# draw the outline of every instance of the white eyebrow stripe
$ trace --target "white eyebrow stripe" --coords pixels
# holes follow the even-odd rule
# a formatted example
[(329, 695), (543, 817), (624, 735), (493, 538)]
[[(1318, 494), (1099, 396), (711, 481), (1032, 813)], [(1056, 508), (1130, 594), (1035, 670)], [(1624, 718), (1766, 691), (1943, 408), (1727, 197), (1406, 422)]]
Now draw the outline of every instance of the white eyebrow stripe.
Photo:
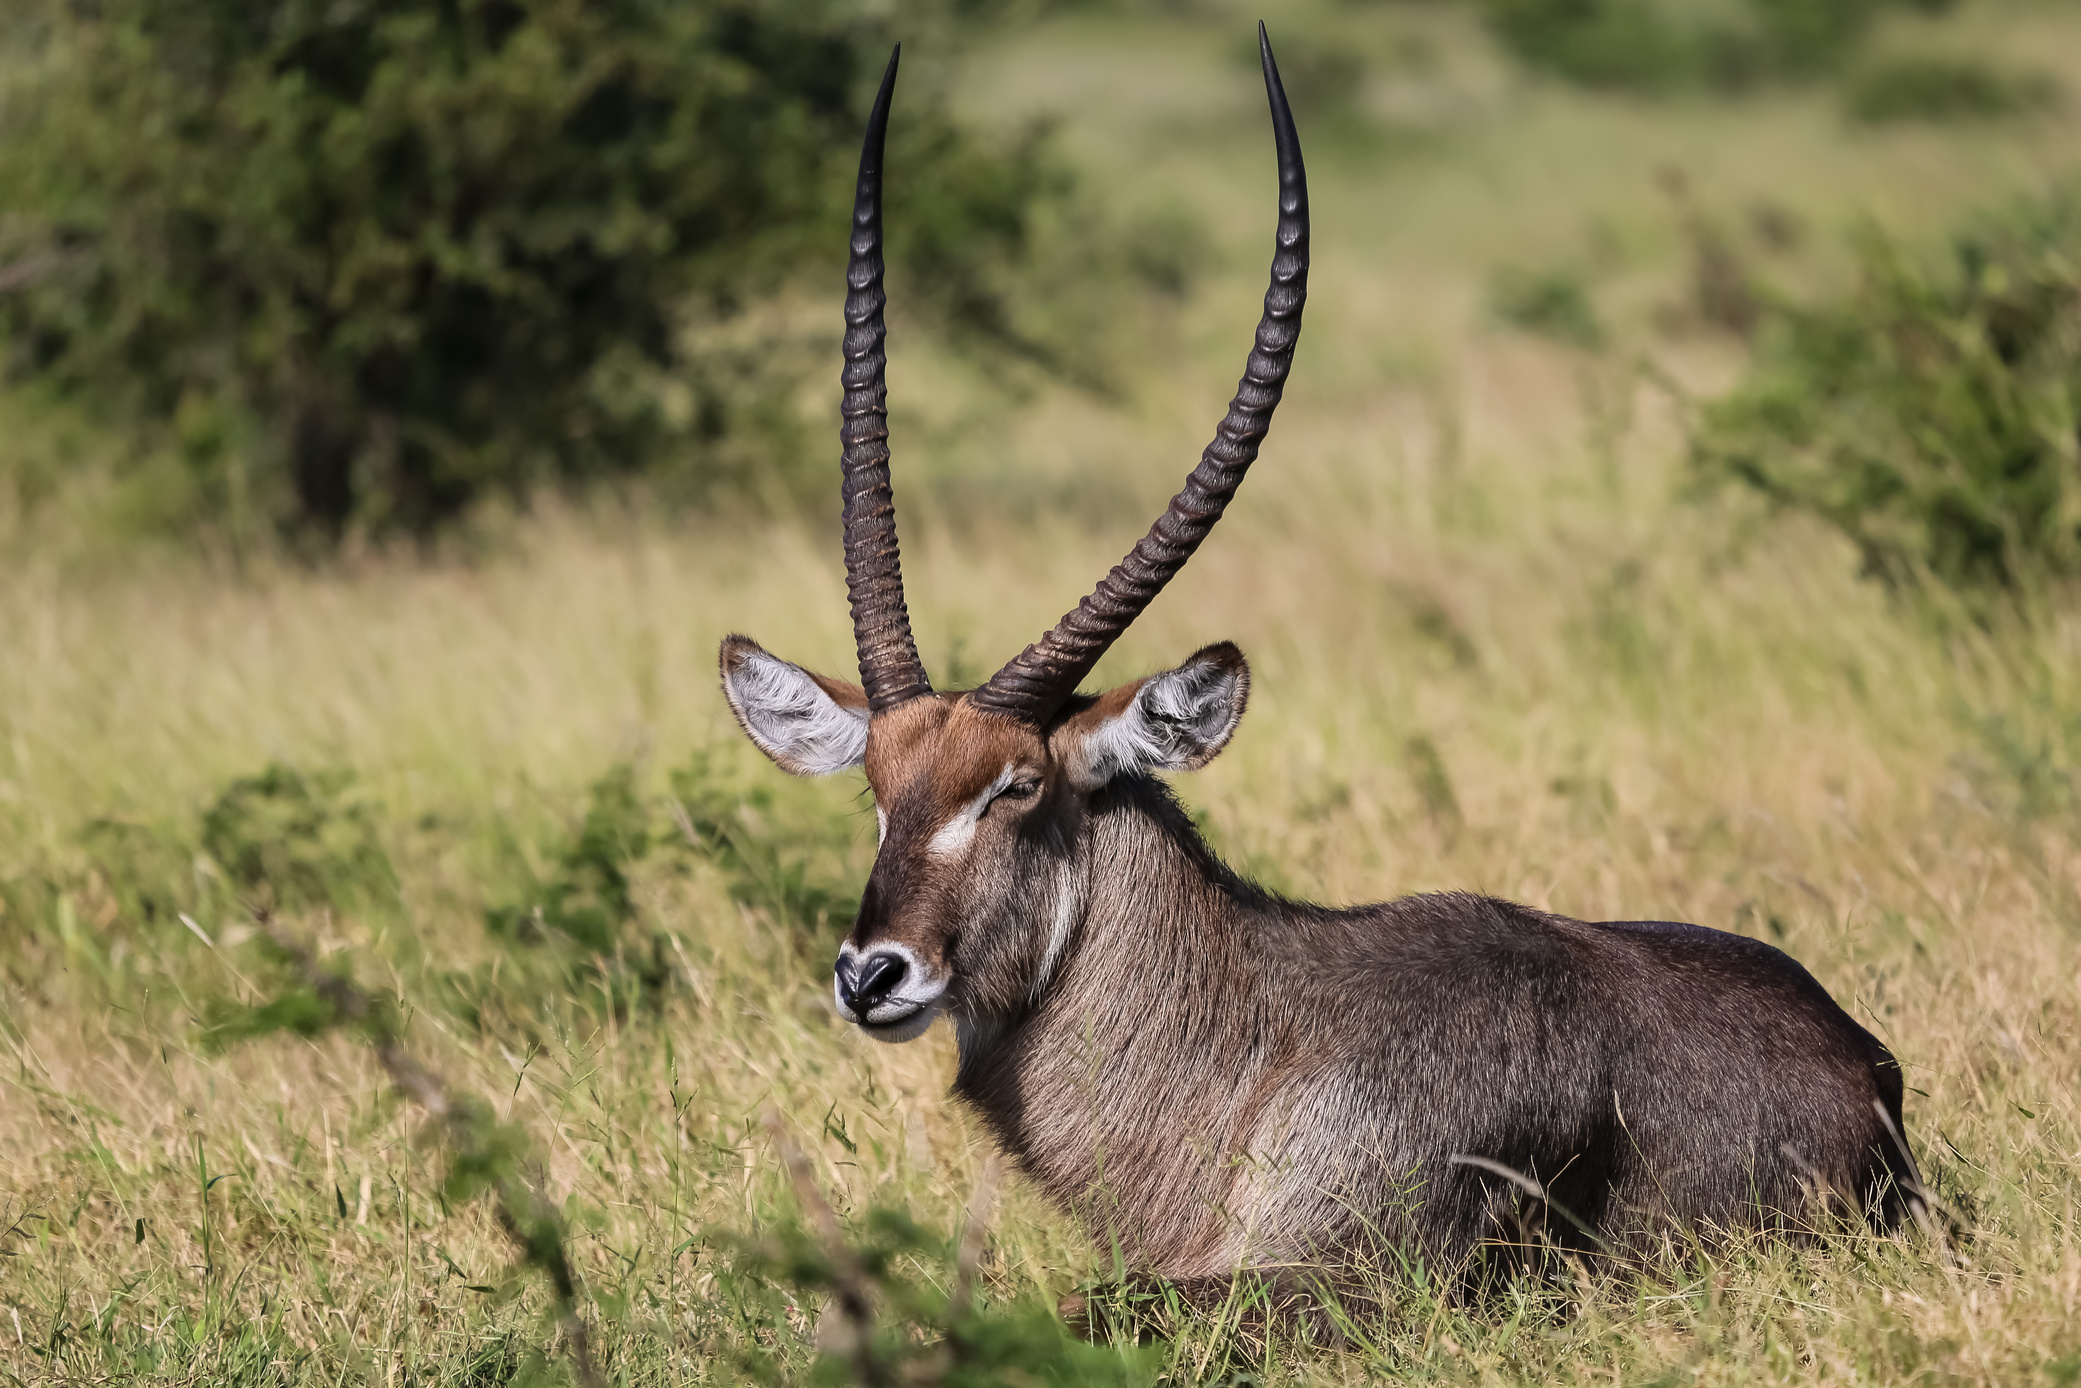
[(1011, 784), (1017, 773), (1016, 763), (1007, 763), (997, 778), (958, 812), (934, 834), (927, 846), (927, 852), (936, 857), (951, 857), (963, 851), (973, 838), (977, 822), (991, 801)]

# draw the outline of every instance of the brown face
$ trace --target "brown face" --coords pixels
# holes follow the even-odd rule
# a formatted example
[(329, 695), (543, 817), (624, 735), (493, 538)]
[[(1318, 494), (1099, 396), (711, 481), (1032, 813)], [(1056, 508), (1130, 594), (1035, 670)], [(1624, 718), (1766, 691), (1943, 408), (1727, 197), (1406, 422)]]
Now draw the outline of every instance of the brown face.
[(1067, 870), (1083, 801), (1055, 764), (1043, 739), (1029, 728), (971, 709), (960, 696), (934, 696), (911, 701), (872, 720), (864, 765), (876, 805), (881, 841), (858, 917), (836, 963), (834, 991), (840, 1013), (875, 1035), (898, 1041), (922, 1032), (936, 1011), (952, 999), (969, 1012), (1011, 1004), (1035, 964), (1035, 907), (1052, 903)]
[(1248, 670), (1234, 646), (1208, 647), (1182, 667), (1079, 703), (1046, 732), (973, 706), (965, 695), (924, 694), (870, 717), (859, 687), (810, 674), (735, 636), (721, 650), (724, 691), (748, 736), (786, 769), (806, 775), (863, 765), (875, 802), (881, 842), (857, 918), (834, 967), (834, 997), (840, 1015), (880, 1039), (900, 1042), (921, 1034), (942, 1009), (973, 1016), (1004, 1012), (1039, 994), (1068, 940), (1087, 894), (1077, 850), (1092, 792), (1117, 775), (1196, 767), (1212, 757), (1231, 735), (1247, 698)]

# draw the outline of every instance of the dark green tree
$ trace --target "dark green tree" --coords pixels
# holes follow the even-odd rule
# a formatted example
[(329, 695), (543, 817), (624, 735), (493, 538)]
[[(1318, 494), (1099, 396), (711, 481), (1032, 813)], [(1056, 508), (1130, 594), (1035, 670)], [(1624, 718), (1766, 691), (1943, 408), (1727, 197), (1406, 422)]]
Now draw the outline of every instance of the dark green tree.
[[(11, 376), (42, 379), (144, 428), (202, 506), (267, 516), (324, 537), (353, 525), (427, 532), (488, 491), (592, 478), (699, 451), (732, 428), (739, 405), (729, 373), (685, 344), (794, 278), (835, 282), (860, 117), (897, 29), (943, 35), (959, 22), (920, 3), (870, 15), (844, 0), (46, 0), (5, 35), (21, 71), (0, 118), (0, 313)], [(985, 142), (956, 123), (929, 84), (909, 81), (895, 135), (892, 248), (930, 266), (916, 286), (945, 322), (1045, 363), (1046, 337), (1023, 331), (1002, 270), (1030, 255), (1037, 225), (1073, 184), (1040, 134)]]

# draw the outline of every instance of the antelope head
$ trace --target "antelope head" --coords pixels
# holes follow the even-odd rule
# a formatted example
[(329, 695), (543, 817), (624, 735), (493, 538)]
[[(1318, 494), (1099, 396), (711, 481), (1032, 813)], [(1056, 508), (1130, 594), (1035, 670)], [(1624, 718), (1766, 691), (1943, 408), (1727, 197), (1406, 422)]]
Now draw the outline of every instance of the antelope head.
[(1250, 675), (1241, 651), (1227, 642), (1203, 648), (1178, 668), (1089, 697), (1076, 690), (1107, 649), (1189, 558), (1217, 521), (1256, 456), (1291, 365), (1305, 298), (1308, 240), (1305, 178), (1297, 135), (1262, 25), (1261, 58), (1279, 159), (1279, 211), (1271, 279), (1253, 349), (1230, 409), (1183, 488), (1136, 547), (1053, 629), (973, 691), (934, 692), (917, 653), (904, 603), (887, 446), (880, 198), (884, 135), (898, 63), (893, 54), (868, 123), (856, 190), (845, 306), (841, 468), (846, 566), (861, 683), (823, 677), (771, 655), (745, 636), (727, 637), (720, 658), (724, 694), (747, 736), (787, 772), (819, 776), (864, 766), (880, 825), (878, 851), (857, 918), (833, 970), (838, 1012), (876, 1038), (900, 1042), (921, 1034), (940, 1010), (994, 1016), (1042, 993), (1091, 888), (1079, 851), (1096, 800), (1119, 778), (1204, 766), (1231, 737), (1246, 704)]

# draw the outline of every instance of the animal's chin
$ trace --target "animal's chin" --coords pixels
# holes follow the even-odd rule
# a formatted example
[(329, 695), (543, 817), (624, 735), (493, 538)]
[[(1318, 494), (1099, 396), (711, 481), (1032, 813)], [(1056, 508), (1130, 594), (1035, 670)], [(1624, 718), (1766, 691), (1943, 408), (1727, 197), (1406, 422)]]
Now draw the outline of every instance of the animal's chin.
[(940, 1010), (939, 1001), (918, 1005), (912, 1012), (901, 1017), (885, 1021), (862, 1020), (855, 1023), (861, 1031), (876, 1040), (893, 1044), (910, 1041), (924, 1034)]

